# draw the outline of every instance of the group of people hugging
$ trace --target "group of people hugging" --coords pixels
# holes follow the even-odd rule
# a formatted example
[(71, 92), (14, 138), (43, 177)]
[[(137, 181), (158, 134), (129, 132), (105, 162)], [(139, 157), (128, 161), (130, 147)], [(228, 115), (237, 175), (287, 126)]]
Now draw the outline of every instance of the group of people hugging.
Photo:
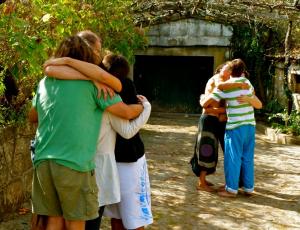
[(254, 190), (254, 159), (255, 137), (255, 123), (254, 109), (258, 109), (262, 108), (262, 104), (255, 94), (254, 88), (247, 78), (248, 74), (245, 63), (240, 59), (234, 59), (223, 64), (217, 68), (214, 76), (209, 79), (206, 85), (205, 92), (200, 98), (199, 102), (203, 109), (199, 121), (195, 147), (195, 152), (191, 161), (194, 173), (200, 178), (196, 189), (211, 192), (216, 191), (212, 183), (206, 180), (206, 176), (215, 173), (218, 160), (218, 145), (220, 144), (224, 154), (224, 164), (225, 184), (217, 189), (218, 195), (225, 197), (236, 197), (239, 188), (242, 188), (245, 195), (251, 195)]
[(91, 31), (82, 31), (64, 39), (57, 48), (52, 58), (45, 62), (44, 67), (45, 77), (40, 80), (34, 97), (32, 101), (32, 107), (29, 113), (29, 121), (38, 123), (34, 144), (32, 148), (32, 159), (34, 167), (32, 189), (32, 208), (33, 214), (32, 229), (63, 230), (99, 230), (102, 215), (110, 217), (112, 229), (142, 229), (153, 222), (150, 195), (150, 185), (143, 141), (139, 134), (139, 130), (148, 120), (151, 110), (151, 105), (145, 97), (137, 94), (133, 82), (128, 76), (130, 68), (127, 60), (121, 55), (110, 53), (102, 56), (101, 38)]
[[(128, 62), (123, 56), (111, 53), (102, 56), (101, 38), (91, 31), (82, 31), (64, 39), (57, 48), (52, 58), (45, 62), (44, 67), (45, 78), (40, 79), (29, 114), (29, 121), (38, 123), (34, 145), (32, 149), (33, 172), (32, 195), (32, 208), (33, 212), (32, 229), (63, 230), (99, 230), (103, 215), (111, 218), (111, 226), (112, 230), (127, 229), (142, 229), (153, 222), (151, 208), (150, 185), (144, 146), (139, 133), (140, 128), (145, 124), (150, 116), (151, 106), (145, 97), (137, 94), (132, 80), (128, 78), (130, 68)], [(206, 180), (206, 176), (215, 172), (218, 159), (218, 143), (220, 143), (224, 153), (225, 185), (218, 190), (220, 196), (235, 197), (241, 185), (246, 195), (254, 191), (254, 162), (255, 128), (254, 108), (258, 109), (262, 107), (262, 103), (255, 95), (254, 89), (247, 77), (246, 67), (242, 59), (235, 59), (222, 65), (206, 85), (205, 94), (201, 96), (200, 103), (203, 108), (203, 112), (200, 118), (196, 144), (196, 152), (199, 181), (197, 189), (214, 192), (213, 184)]]

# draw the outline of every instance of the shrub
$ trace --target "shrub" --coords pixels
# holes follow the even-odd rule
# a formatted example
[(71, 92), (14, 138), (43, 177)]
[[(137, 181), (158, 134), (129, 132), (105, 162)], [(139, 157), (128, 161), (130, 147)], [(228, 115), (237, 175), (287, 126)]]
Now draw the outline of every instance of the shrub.
[[(114, 52), (121, 53), (125, 56), (132, 62), (134, 57), (134, 50), (139, 49), (144, 47), (146, 41), (141, 28), (137, 29), (133, 22), (132, 14), (128, 13), (131, 0), (113, 0), (97, 1), (85, 0), (81, 1), (71, 0), (13, 0), (0, 4), (0, 11), (1, 15), (0, 20), (0, 66), (9, 71), (16, 80), (19, 87), (19, 93), (17, 97), (12, 100), (9, 106), (4, 106), (1, 102), (0, 117), (0, 124), (10, 123), (16, 120), (22, 120), (22, 115), (27, 113), (22, 110), (27, 109), (38, 81), (43, 77), (42, 66), (45, 60), (50, 57), (54, 49), (63, 37), (73, 34), (79, 31), (89, 29), (99, 34), (102, 38), (104, 47)], [(2, 100), (6, 89), (3, 80), (6, 74), (0, 74), (0, 100)]]

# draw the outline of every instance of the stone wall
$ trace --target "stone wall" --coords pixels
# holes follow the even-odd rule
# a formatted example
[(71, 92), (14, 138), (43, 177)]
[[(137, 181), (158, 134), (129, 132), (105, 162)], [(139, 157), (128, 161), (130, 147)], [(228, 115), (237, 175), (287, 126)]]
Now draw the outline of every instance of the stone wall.
[(149, 46), (167, 46), (172, 47), (177, 46), (229, 46), (233, 31), (232, 27), (217, 23), (203, 20), (195, 19), (183, 19), (185, 20), (174, 21), (167, 23), (160, 24), (151, 26), (147, 34), (148, 39), (149, 37)]
[(32, 165), (30, 155), (29, 145), (30, 141), (34, 136), (36, 127), (30, 124), (26, 124), (21, 127), (9, 127), (0, 129), (0, 221), (4, 214), (15, 210), (20, 207), (22, 203), (30, 198), (31, 189), (32, 173)]

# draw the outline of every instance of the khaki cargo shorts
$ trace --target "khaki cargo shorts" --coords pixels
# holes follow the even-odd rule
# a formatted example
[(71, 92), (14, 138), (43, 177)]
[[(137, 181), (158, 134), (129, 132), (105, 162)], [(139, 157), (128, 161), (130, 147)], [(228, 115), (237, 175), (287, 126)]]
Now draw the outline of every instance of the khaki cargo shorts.
[(98, 218), (98, 190), (94, 173), (94, 171), (84, 172), (80, 172), (58, 164), (51, 160), (47, 160), (40, 163), (34, 170), (32, 190), (32, 199), (33, 213), (50, 216), (62, 216), (67, 220), (88, 220)]

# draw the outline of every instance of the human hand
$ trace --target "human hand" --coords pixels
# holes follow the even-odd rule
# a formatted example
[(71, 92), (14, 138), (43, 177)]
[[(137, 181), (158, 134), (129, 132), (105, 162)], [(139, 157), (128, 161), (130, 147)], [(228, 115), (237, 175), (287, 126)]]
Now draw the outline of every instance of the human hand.
[(249, 103), (250, 97), (246, 95), (242, 95), (238, 97), (237, 96), (237, 101), (241, 104), (245, 103)]
[(145, 96), (141, 95), (137, 95), (137, 97), (140, 104), (141, 102), (141, 104), (145, 102), (148, 102), (147, 98)]
[(96, 82), (98, 81), (93, 81), (94, 85), (96, 86), (98, 90), (98, 94), (97, 97), (100, 98), (101, 96), (101, 92), (103, 92), (104, 101), (105, 100), (107, 99), (107, 95), (108, 95), (112, 98), (115, 94), (115, 91), (114, 93), (113, 89), (106, 85), (102, 83)]

